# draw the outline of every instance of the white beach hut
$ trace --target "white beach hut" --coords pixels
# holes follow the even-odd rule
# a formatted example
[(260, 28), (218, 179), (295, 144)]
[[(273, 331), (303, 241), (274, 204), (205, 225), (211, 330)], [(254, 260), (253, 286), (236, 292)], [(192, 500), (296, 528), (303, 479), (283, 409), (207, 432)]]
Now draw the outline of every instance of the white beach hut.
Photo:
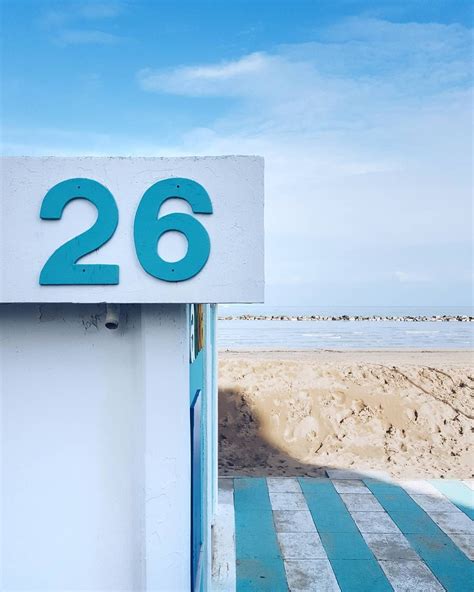
[(1, 513), (0, 588), (5, 590), (52, 591), (161, 591), (210, 590), (211, 529), (216, 502), (217, 456), (216, 303), (227, 302), (258, 302), (263, 300), (263, 162), (259, 157), (147, 158), (6, 158), (2, 160), (0, 210), (0, 475)]

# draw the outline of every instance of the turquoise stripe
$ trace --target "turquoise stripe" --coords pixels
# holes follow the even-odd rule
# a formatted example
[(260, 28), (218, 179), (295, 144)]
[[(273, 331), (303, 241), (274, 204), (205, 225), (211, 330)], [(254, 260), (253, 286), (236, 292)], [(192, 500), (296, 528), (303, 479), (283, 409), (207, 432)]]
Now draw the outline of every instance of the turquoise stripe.
[(384, 573), (375, 559), (369, 560), (346, 560), (334, 559), (330, 561), (338, 583), (342, 592), (376, 592), (393, 591), (392, 587), (386, 578)]
[(451, 540), (431, 519), (428, 515), (404, 490), (397, 486), (379, 483), (369, 479), (365, 479), (366, 484), (402, 532), (410, 544), (431, 570), (448, 592), (466, 592), (473, 589), (472, 584), (474, 575), (470, 561)]
[(431, 483), (472, 520), (474, 520), (474, 492), (467, 486), (459, 481), (449, 480), (432, 480)]
[(238, 592), (284, 592), (288, 590), (284, 567), (274, 526), (272, 510), (265, 478), (234, 478), (234, 496), (236, 539), (236, 554), (237, 564), (236, 571)]
[(306, 499), (314, 521), (319, 533), (360, 533), (342, 500), (331, 483), (328, 479), (324, 480), (300, 478), (299, 482)]
[(299, 481), (310, 511), (324, 547), (342, 592), (383, 592), (393, 590), (372, 552), (365, 542), (345, 505), (329, 479), (312, 479), (300, 478)]

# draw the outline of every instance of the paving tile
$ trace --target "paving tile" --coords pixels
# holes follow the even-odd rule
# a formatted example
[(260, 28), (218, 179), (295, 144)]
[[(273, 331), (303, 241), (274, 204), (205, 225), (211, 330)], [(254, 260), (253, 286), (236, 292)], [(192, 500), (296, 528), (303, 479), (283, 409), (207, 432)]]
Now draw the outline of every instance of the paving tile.
[(474, 561), (474, 535), (459, 533), (449, 533), (448, 535), (457, 547), (472, 561)]
[(378, 562), (374, 559), (367, 559), (365, 560), (332, 560), (331, 564), (337, 579), (339, 585), (342, 591), (346, 592), (392, 592), (393, 590)]
[(300, 533), (285, 533), (279, 532), (277, 535), (283, 557), (285, 560), (294, 559), (326, 559), (327, 557), (319, 536), (316, 532)]
[(269, 492), (271, 504), (273, 510), (298, 510), (307, 509), (306, 500), (301, 492), (297, 493), (289, 493)]
[(461, 481), (438, 479), (430, 482), (440, 491), (464, 513), (471, 519), (474, 520), (474, 492)]
[(321, 540), (327, 555), (330, 560), (337, 559), (373, 559), (373, 553), (367, 545), (359, 531), (355, 533), (321, 533)]
[(319, 532), (357, 532), (357, 527), (354, 522), (345, 505), (337, 492), (331, 482), (327, 484), (316, 483), (308, 479), (300, 479), (300, 483), (315, 525)]
[(411, 547), (408, 541), (401, 533), (393, 534), (364, 533), (363, 537), (378, 560), (397, 561), (404, 560), (419, 561), (419, 557)]
[(444, 587), (450, 592), (464, 592), (472, 589), (472, 584), (474, 576), (472, 572), (472, 564), (466, 556), (453, 542), (450, 538), (438, 529), (438, 534), (407, 534), (406, 536), (413, 548)]
[(350, 512), (354, 511), (377, 512), (384, 512), (383, 508), (374, 496), (370, 492), (367, 494), (353, 493), (339, 494)]
[(396, 524), (403, 534), (418, 534), (437, 535), (441, 532), (438, 527), (425, 511), (418, 507), (416, 510), (407, 509), (403, 510), (388, 511), (389, 515)]
[(387, 493), (395, 493), (399, 491), (404, 491), (394, 481), (390, 481), (386, 479), (373, 479), (370, 477), (364, 477), (362, 480), (369, 489), (375, 494), (376, 491)]
[(465, 564), (442, 559), (427, 562), (428, 566), (448, 592), (472, 592), (474, 579), (474, 571), (472, 563), (467, 560)]
[(357, 471), (353, 471), (345, 469), (326, 469), (326, 472), (331, 479), (363, 479), (368, 478), (379, 479), (382, 481), (391, 482), (392, 480), (388, 473), (384, 471), (375, 470)]
[(285, 561), (285, 568), (290, 592), (341, 592), (331, 566), (327, 559), (319, 559), (317, 560), (297, 560)]
[(285, 532), (289, 533), (296, 532), (315, 532), (316, 530), (311, 514), (308, 509), (304, 510), (290, 510), (274, 511), (273, 514), (276, 532)]
[(462, 560), (466, 563), (466, 558), (464, 554), (460, 552), (451, 539), (441, 531), (438, 535), (424, 534), (411, 534), (407, 535), (411, 545), (424, 561), (428, 563), (432, 560), (443, 560), (455, 562)]
[(269, 503), (268, 490), (266, 486), (266, 480), (263, 478), (254, 478), (250, 477), (246, 478), (241, 477), (237, 478), (234, 478), (234, 497), (239, 500), (239, 508), (247, 510), (267, 510)]
[(286, 582), (286, 576), (283, 565), (280, 572), (279, 564), (281, 560), (274, 560), (270, 561), (267, 559), (263, 560), (259, 558), (242, 558), (237, 560), (236, 565), (237, 577), (236, 592), (272, 592), (279, 591), (286, 592), (288, 589)]
[(233, 507), (234, 502), (233, 483), (233, 479), (227, 479), (219, 478), (218, 483), (218, 505), (232, 505)]
[[(375, 496), (387, 512), (395, 511), (406, 512), (406, 511), (417, 512), (424, 515), (424, 512), (405, 491), (399, 488), (392, 488), (391, 490), (383, 489), (378, 489), (376, 486), (373, 492)], [(368, 488), (371, 488), (370, 484)]]
[(234, 487), (234, 483), (233, 485), (234, 480), (233, 478), (225, 477), (222, 477), (218, 478), (218, 486), (219, 490), (226, 491), (233, 491)]
[(235, 528), (237, 592), (273, 592), (287, 589), (286, 576), (274, 527), (273, 518), (266, 482), (264, 478), (235, 478), (234, 483)]
[(311, 478), (303, 477), (298, 479), (301, 488), (305, 494), (316, 494), (320, 495), (324, 493), (332, 494), (335, 490), (331, 479), (315, 478)]
[(374, 533), (389, 534), (400, 533), (399, 529), (390, 517), (386, 513), (378, 512), (373, 512), (369, 513), (365, 512), (352, 512), (351, 515), (358, 527), (361, 533)]
[(451, 502), (447, 499), (443, 497), (436, 497), (431, 495), (421, 494), (412, 494), (411, 496), (414, 501), (424, 510), (428, 513), (435, 512), (449, 512), (460, 513), (461, 511)]
[(301, 489), (299, 484), (296, 478), (267, 478), (267, 484), (269, 492), (282, 493), (301, 493)]
[(380, 561), (380, 564), (391, 584), (396, 592), (444, 592), (444, 588), (434, 576), (427, 566), (423, 562), (419, 561)]
[(340, 511), (334, 512), (328, 512), (311, 505), (310, 509), (312, 516), (317, 528), (318, 532), (351, 533), (359, 531), (354, 521), (351, 517), (349, 513), (343, 515)]
[(256, 533), (261, 532), (265, 534), (274, 532), (274, 526), (272, 512), (261, 509), (257, 510), (250, 510), (243, 508), (239, 503), (237, 519), (242, 529), (248, 532), (252, 532)]
[(280, 549), (277, 542), (277, 532), (270, 532), (261, 531), (256, 524), (253, 530), (247, 529), (246, 532), (242, 532), (242, 526), (239, 524), (240, 528), (236, 532), (236, 540), (237, 558), (245, 559), (260, 558), (275, 558), (280, 556)]
[(472, 480), (463, 480), (463, 483), (472, 490), (474, 490), (474, 480), (470, 479)]
[(459, 513), (445, 512), (431, 512), (430, 517), (438, 524), (441, 529), (447, 533), (453, 533), (474, 534), (474, 524), (472, 520), (464, 514), (460, 512)]
[(350, 479), (342, 480), (338, 479), (334, 479), (332, 482), (335, 488), (338, 493), (351, 493), (366, 494), (370, 494), (370, 490), (366, 487), (362, 480)]
[[(219, 501), (212, 530), (212, 537), (213, 541), (212, 550), (212, 588), (213, 592), (224, 592), (235, 591), (236, 573), (235, 532), (235, 516), (233, 498), (233, 489), (222, 488), (221, 480), (219, 480)], [(232, 485), (233, 481), (229, 479), (225, 479)], [(227, 500), (227, 496), (230, 496), (230, 501)]]
[(405, 491), (410, 494), (430, 495), (434, 497), (444, 498), (440, 491), (435, 488), (430, 482), (422, 480), (402, 480), (398, 482)]

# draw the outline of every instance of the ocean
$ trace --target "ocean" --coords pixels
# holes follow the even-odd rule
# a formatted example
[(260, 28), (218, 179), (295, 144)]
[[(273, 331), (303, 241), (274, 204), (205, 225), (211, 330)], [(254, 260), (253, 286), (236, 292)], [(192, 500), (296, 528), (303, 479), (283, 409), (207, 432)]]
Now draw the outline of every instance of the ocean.
[[(324, 349), (338, 350), (361, 349), (472, 349), (474, 345), (474, 323), (453, 321), (447, 322), (367, 321), (290, 321), (268, 320), (220, 320), (218, 324), (218, 345), (221, 350), (238, 349)], [(250, 305), (219, 305), (219, 316), (257, 315), (294, 316), (341, 316), (345, 314), (351, 316), (424, 316), (443, 315), (452, 316), (461, 315), (474, 316), (474, 307), (309, 307)]]

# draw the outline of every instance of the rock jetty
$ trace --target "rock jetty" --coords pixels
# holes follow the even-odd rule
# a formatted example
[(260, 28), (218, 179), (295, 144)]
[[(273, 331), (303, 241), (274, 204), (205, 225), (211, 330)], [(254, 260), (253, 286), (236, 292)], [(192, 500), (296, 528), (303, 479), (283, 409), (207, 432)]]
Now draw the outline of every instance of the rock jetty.
[(407, 316), (382, 316), (374, 315), (370, 316), (352, 315), (347, 315), (329, 316), (321, 315), (301, 316), (279, 315), (240, 315), (236, 316), (219, 316), (219, 320), (249, 320), (253, 321), (257, 320), (270, 321), (372, 321), (376, 322), (385, 321), (410, 322), (474, 322), (474, 316), (460, 315)]

